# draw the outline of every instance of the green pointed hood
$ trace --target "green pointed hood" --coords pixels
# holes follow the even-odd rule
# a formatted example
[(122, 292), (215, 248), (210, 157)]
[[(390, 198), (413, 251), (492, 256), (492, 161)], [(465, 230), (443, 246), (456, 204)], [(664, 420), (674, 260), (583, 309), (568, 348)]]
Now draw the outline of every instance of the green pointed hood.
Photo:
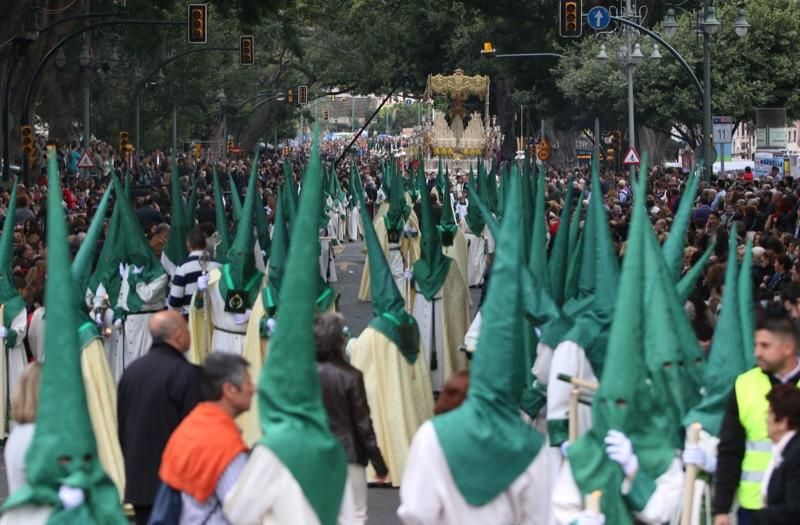
[(544, 173), (533, 173), (536, 178), (536, 191), (534, 201), (534, 212), (532, 234), (530, 252), (528, 258), (528, 267), (538, 283), (545, 291), (549, 292), (550, 287), (549, 278), (549, 273), (547, 267), (547, 236), (548, 232), (546, 212), (545, 211), (545, 198)]
[(251, 308), (258, 294), (262, 275), (256, 268), (254, 251), (255, 239), (253, 234), (254, 224), (254, 215), (257, 189), (256, 185), (258, 174), (258, 163), (261, 149), (257, 146), (247, 189), (245, 201), (237, 226), (236, 235), (227, 254), (227, 262), (221, 268), (221, 277), (219, 283), (219, 291), (226, 303), (226, 311), (233, 312), (242, 312)]
[(433, 419), (433, 424), (452, 476), (461, 494), (470, 505), (481, 506), (491, 501), (509, 487), (519, 475), (527, 469), (539, 452), (544, 440), (543, 436), (522, 420), (518, 409), (526, 373), (522, 348), (523, 322), (523, 304), (521, 276), (524, 266), (520, 227), (520, 202), (519, 177), (513, 178), (505, 219), (502, 224), (487, 297), (481, 311), (483, 323), (477, 351), (472, 362), (469, 389), (464, 403), (457, 408)]
[(668, 235), (662, 249), (665, 261), (672, 275), (675, 282), (679, 282), (685, 243), (686, 232), (690, 222), (694, 207), (694, 202), (697, 191), (700, 178), (700, 172), (696, 171), (687, 179), (684, 193), (681, 198), (680, 203)]
[[(449, 180), (442, 177), (444, 184), (444, 188), (440, 191), (441, 211), (440, 220), (437, 229), (439, 231), (443, 246), (452, 246), (458, 227), (455, 221), (455, 217), (450, 196), (451, 194)], [(441, 162), (440, 160), (439, 171), (440, 175), (442, 171)], [(437, 186), (438, 184), (438, 176), (437, 178)]]
[(187, 234), (194, 228), (196, 220), (197, 196), (198, 182), (192, 173), (191, 180), (191, 188), (189, 198), (186, 207), (186, 218), (188, 226)]
[(716, 239), (706, 250), (699, 260), (696, 262), (676, 284), (676, 291), (684, 304), (694, 289), (696, 283), (714, 252), (716, 245)]
[[(54, 150), (48, 153), (47, 261), (48, 275), (45, 285), (45, 303), (47, 310), (47, 322), (45, 328), (45, 350), (48, 358), (43, 364), (35, 431), (25, 457), (27, 484), (13, 493), (4, 505), (4, 510), (24, 505), (49, 505), (55, 507), (47, 523), (88, 524), (127, 524), (123, 514), (117, 489), (101, 468), (87, 405), (80, 360), (80, 346), (78, 340), (78, 322), (74, 307), (78, 300), (70, 268), (67, 240), (67, 222), (61, 202), (62, 196)], [(85, 502), (71, 509), (64, 509), (57, 494), (61, 485), (67, 485), (84, 490)]]
[[(751, 368), (747, 356), (753, 353), (743, 345), (739, 304), (739, 288), (738, 283), (739, 271), (737, 259), (737, 242), (736, 235), (730, 235), (727, 262), (721, 308), (714, 333), (703, 380), (704, 395), (701, 401), (689, 411), (683, 420), (684, 427), (697, 422), (701, 423), (704, 430), (714, 436), (719, 436), (722, 418), (737, 376)], [(741, 270), (749, 275), (749, 270), (743, 266)]]
[(481, 202), (477, 195), (477, 191), (473, 188), (468, 186), (467, 189), (470, 205), (471, 206), (474, 204), (481, 214), (486, 226), (490, 231), (491, 235), (496, 237), (499, 233), (500, 229), (500, 225), (487, 206)]
[(509, 186), (509, 178), (512, 163), (508, 163), (501, 167), (500, 188), (499, 186), (498, 205), (497, 214), (498, 218), (502, 218), (507, 197), (506, 196), (507, 189)]
[(230, 248), (231, 244), (230, 232), (228, 228), (228, 224), (222, 192), (218, 174), (215, 167), (213, 170), (213, 181), (214, 199), (216, 228), (220, 241), (216, 248), (215, 258), (219, 263), (223, 263), (227, 262), (227, 253)]
[(258, 187), (255, 192), (255, 206), (254, 213), (256, 233), (260, 249), (264, 254), (264, 261), (268, 260), (271, 248), (271, 241), (269, 233), (269, 226), (261, 190)]
[(558, 306), (562, 306), (565, 301), (567, 274), (570, 262), (569, 255), (569, 241), (570, 219), (574, 189), (570, 179), (563, 207), (560, 214), (558, 229), (552, 243), (552, 248), (548, 263), (548, 269), (550, 285), (550, 294)]
[[(404, 310), (405, 302), (397, 287), (385, 257), (384, 253), (371, 222), (367, 220), (364, 224), (364, 233), (370, 267), (370, 271), (373, 317), (368, 325), (383, 334), (395, 344), (408, 362), (412, 364), (416, 361), (419, 351), (420, 334), (416, 319)], [(350, 185), (359, 197), (359, 205), (362, 216), (368, 217), (368, 212), (363, 197), (363, 190), (360, 179), (352, 171)]]
[(646, 261), (647, 242), (645, 236), (649, 223), (644, 205), (644, 185), (640, 184), (633, 202), (634, 210), (616, 300), (616, 310), (627, 314), (614, 317), (610, 330), (606, 363), (592, 406), (593, 425), (591, 429), (570, 446), (568, 458), (576, 484), (584, 496), (600, 489), (603, 493), (601, 507), (608, 523), (619, 525), (633, 525), (632, 514), (619, 489), (624, 479), (624, 475), (619, 465), (606, 455), (604, 440), (607, 433), (611, 428), (625, 433), (631, 441), (640, 463), (640, 474), (654, 480), (666, 471), (675, 456), (668, 434), (675, 430), (665, 428), (662, 420), (658, 418), (659, 402), (649, 381), (644, 359), (647, 315), (646, 310), (645, 289), (648, 272)]
[[(116, 300), (119, 294), (121, 283), (121, 278), (119, 274), (119, 264), (125, 260), (126, 246), (124, 236), (120, 233), (121, 219), (121, 210), (126, 197), (116, 176), (112, 171), (110, 187), (114, 192), (114, 207), (105, 237), (101, 247), (96, 266), (89, 279), (87, 288), (95, 295), (103, 293), (100, 287), (104, 289), (108, 299), (108, 305), (113, 309), (116, 305)], [(86, 294), (86, 288), (82, 291)]]
[(347, 477), (347, 461), (342, 447), (329, 430), (328, 420), (323, 403), (315, 359), (315, 343), (313, 334), (319, 249), (317, 221), (322, 200), (322, 183), (318, 133), (312, 147), (309, 168), (304, 178), (299, 210), (289, 251), (287, 270), (283, 281), (284, 295), (277, 319), (277, 325), (261, 375), (258, 386), (260, 417), (263, 436), (260, 443), (272, 451), (295, 478), (322, 525), (332, 525), (336, 523)]
[[(470, 230), (475, 236), (481, 236), (482, 233), (485, 226), (485, 223), (481, 214), (477, 207), (468, 206), (465, 219)], [(481, 198), (480, 189), (474, 175), (471, 163), (468, 178), (468, 186), (474, 189), (480, 199)], [(481, 199), (484, 205), (487, 203)], [(471, 196), (470, 205), (473, 199)]]
[(753, 281), (751, 276), (753, 239), (749, 238), (745, 244), (745, 249), (738, 281), (738, 293), (740, 321), (740, 325), (742, 333), (742, 349), (744, 353), (744, 359), (748, 368), (753, 368), (756, 364), (753, 352), (754, 346), (755, 321), (754, 312)]
[(446, 179), (443, 171), (442, 160), (440, 156), (438, 162), (438, 166), (436, 182), (436, 186), (440, 196), (442, 196), (449, 192), (449, 173)]
[[(387, 233), (393, 233), (401, 232), (410, 213), (405, 197), (402, 182), (396, 172), (394, 168), (384, 175), (384, 181), (391, 180), (388, 196), (389, 208), (384, 216), (384, 220)], [(421, 188), (425, 188), (424, 179)], [(424, 196), (428, 197), (427, 192)]]
[(171, 188), (171, 200), (170, 233), (166, 244), (163, 251), (163, 257), (167, 260), (175, 267), (186, 258), (188, 254), (186, 246), (186, 242), (190, 228), (184, 205), (177, 162), (173, 152), (172, 163)]
[(229, 189), (230, 189), (231, 206), (234, 224), (238, 224), (239, 221), (242, 215), (242, 202), (235, 182), (231, 172), (228, 172)]
[[(452, 260), (443, 254), (439, 232), (433, 222), (433, 213), (431, 208), (430, 197), (426, 195), (421, 201), (420, 205), (421, 211), (420, 225), (421, 235), (421, 256), (414, 264), (413, 269), (414, 279), (420, 292), (428, 301), (432, 300), (446, 280)], [(424, 175), (418, 173), (418, 183), (421, 187), (425, 187)]]
[(267, 315), (274, 316), (277, 310), (281, 284), (285, 271), (286, 259), (289, 248), (289, 237), (285, 212), (286, 205), (282, 194), (290, 189), (286, 183), (280, 189), (276, 203), (276, 211), (274, 219), (273, 237), (271, 241), (271, 252), (268, 264), (268, 282), (262, 291), (262, 301)]
[(5, 220), (3, 225), (2, 238), (0, 238), (0, 304), (4, 304), (3, 326), (10, 327), (13, 320), (25, 307), (25, 302), (19, 294), (14, 283), (12, 262), (13, 257), (14, 232), (17, 189), (17, 180), (15, 179)]
[(564, 290), (564, 304), (578, 295), (578, 284), (581, 267), (581, 263), (583, 248), (583, 240), (580, 226), (585, 192), (583, 190), (578, 196), (577, 203), (570, 219), (568, 235), (568, 264)]

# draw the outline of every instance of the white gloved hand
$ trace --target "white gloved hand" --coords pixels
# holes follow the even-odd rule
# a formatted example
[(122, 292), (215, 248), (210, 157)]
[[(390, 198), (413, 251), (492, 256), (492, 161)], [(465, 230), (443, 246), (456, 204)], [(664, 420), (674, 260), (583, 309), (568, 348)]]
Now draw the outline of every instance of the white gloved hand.
[(58, 496), (63, 505), (67, 510), (78, 506), (84, 503), (85, 499), (84, 492), (82, 489), (65, 485), (61, 485), (58, 492)]
[(103, 323), (102, 313), (97, 311), (95, 311), (93, 317), (93, 318), (97, 325), (102, 325)]
[(8, 332), (8, 331), (5, 326), (0, 326), (0, 338), (4, 338), (7, 336)]
[(410, 269), (405, 269), (403, 273), (403, 277), (408, 280), (411, 280), (413, 277), (413, 271)]
[(233, 315), (233, 319), (235, 324), (239, 325), (243, 325), (248, 323), (251, 314), (251, 310), (248, 310), (244, 313), (238, 313)]
[(605, 525), (605, 517), (603, 514), (588, 510), (585, 510), (578, 514), (573, 522), (577, 525)]
[(131, 269), (133, 274), (140, 274), (143, 272), (144, 268), (144, 266), (140, 266), (132, 265)]
[(560, 451), (563, 457), (564, 458), (568, 458), (568, 450), (571, 443), (568, 441), (564, 441), (560, 446)]
[(123, 322), (122, 319), (116, 319), (114, 322), (114, 327), (117, 328), (121, 327)]
[(627, 477), (632, 477), (638, 469), (639, 465), (638, 459), (634, 452), (632, 444), (629, 438), (624, 434), (615, 430), (609, 430), (605, 438), (606, 450), (607, 455), (621, 466), (623, 471)]
[(209, 279), (208, 275), (201, 275), (197, 280), (197, 286), (198, 290), (202, 291), (208, 288), (209, 280)]
[(271, 332), (269, 333), (274, 333), (276, 328), (277, 324), (276, 320), (273, 318), (269, 318), (266, 323), (267, 329)]
[(120, 263), (119, 266), (119, 273), (122, 279), (126, 280), (128, 275), (129, 267), (128, 265), (124, 263)]
[(716, 457), (708, 454), (697, 445), (688, 445), (683, 452), (682, 457), (684, 464), (689, 465), (695, 465), (704, 471), (712, 474), (715, 472), (717, 462)]

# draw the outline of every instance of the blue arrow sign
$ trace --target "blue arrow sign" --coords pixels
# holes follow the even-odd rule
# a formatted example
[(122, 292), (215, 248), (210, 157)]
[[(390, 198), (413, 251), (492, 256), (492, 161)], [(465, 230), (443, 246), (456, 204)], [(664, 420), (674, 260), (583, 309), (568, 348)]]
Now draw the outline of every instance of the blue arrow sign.
[(609, 10), (601, 6), (596, 6), (589, 10), (587, 15), (588, 25), (593, 29), (597, 31), (601, 31), (607, 28), (611, 20)]

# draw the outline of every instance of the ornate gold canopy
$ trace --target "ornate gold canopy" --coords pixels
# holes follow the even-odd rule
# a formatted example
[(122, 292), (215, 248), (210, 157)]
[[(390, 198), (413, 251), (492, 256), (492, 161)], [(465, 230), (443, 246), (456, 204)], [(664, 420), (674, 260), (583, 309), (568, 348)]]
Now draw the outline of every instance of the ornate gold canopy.
[(453, 75), (429, 75), (425, 93), (425, 97), (429, 99), (436, 94), (442, 94), (454, 99), (464, 99), (470, 96), (476, 96), (483, 100), (488, 98), (490, 82), (489, 77), (480, 75), (472, 76), (468, 76), (464, 75), (464, 71), (460, 69), (456, 69)]

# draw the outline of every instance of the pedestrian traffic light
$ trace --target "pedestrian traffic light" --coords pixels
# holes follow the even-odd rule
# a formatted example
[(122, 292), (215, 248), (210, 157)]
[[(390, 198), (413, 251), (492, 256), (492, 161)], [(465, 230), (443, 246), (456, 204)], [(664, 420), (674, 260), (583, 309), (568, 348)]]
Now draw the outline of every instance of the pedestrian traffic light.
[(206, 44), (208, 39), (207, 26), (207, 4), (188, 4), (187, 8), (188, 24), (188, 44)]
[(294, 102), (294, 92), (291, 88), (287, 90), (286, 99), (287, 103), (291, 106)]
[(306, 105), (308, 101), (307, 98), (307, 86), (303, 85), (302, 85), (298, 87), (298, 104), (302, 105)]
[(582, 33), (582, 0), (560, 0), (559, 11), (559, 19), (560, 23), (559, 30), (561, 36), (571, 38), (580, 37)]
[(254, 37), (251, 35), (244, 35), (240, 37), (240, 65), (254, 65)]
[(232, 155), (234, 146), (234, 141), (232, 140), (228, 140), (227, 143), (227, 153), (229, 156)]
[(20, 129), (20, 146), (22, 155), (30, 157), (35, 155), (36, 144), (32, 126), (28, 125), (23, 125)]
[(118, 151), (121, 153), (125, 151), (128, 145), (128, 132), (126, 131), (119, 131)]

